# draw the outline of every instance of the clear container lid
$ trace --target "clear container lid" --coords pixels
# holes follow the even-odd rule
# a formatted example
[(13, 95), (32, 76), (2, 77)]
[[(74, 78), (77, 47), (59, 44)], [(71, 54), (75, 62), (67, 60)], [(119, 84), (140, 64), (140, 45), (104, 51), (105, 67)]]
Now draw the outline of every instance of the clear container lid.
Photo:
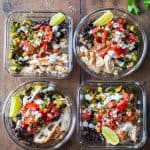
[[(84, 81), (78, 89), (77, 98), (77, 118), (79, 121), (77, 124), (77, 130), (79, 138), (78, 137), (78, 142), (79, 142), (81, 147), (87, 149), (131, 149), (138, 148), (142, 147), (145, 143), (147, 138), (147, 130), (146, 112), (146, 93), (144, 88), (140, 83), (132, 81), (120, 81), (122, 82), (116, 81), (118, 82), (109, 81), (105, 82), (101, 81), (86, 81), (85, 83)], [(130, 141), (125, 143), (117, 144), (119, 145), (114, 145), (108, 144), (104, 139), (104, 143), (103, 141), (96, 142), (96, 136), (94, 141), (85, 139), (84, 134), (85, 134), (84, 130), (83, 130), (86, 124), (85, 123), (83, 127), (83, 122), (81, 116), (83, 112), (85, 101), (85, 88), (95, 90), (99, 87), (106, 88), (112, 86), (110, 87), (115, 87), (122, 86), (124, 89), (125, 87), (131, 89), (137, 93), (138, 101), (136, 105), (136, 107), (140, 112), (140, 113), (139, 117), (140, 121), (138, 124), (139, 130), (137, 136), (137, 140), (136, 142), (132, 142)], [(91, 132), (91, 136), (95, 136), (92, 134)], [(88, 136), (90, 135), (86, 135), (86, 137)], [(93, 132), (93, 131), (94, 130), (90, 131)]]

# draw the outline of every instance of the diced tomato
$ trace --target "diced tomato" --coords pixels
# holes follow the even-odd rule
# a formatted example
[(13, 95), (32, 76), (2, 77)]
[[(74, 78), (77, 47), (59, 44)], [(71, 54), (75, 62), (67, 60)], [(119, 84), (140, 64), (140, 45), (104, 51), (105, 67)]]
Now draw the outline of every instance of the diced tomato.
[(128, 107), (128, 103), (127, 100), (122, 100), (124, 99), (120, 100), (120, 101), (117, 105), (117, 109), (118, 111), (122, 111)]
[(51, 113), (47, 113), (47, 120), (49, 120), (49, 121), (53, 119), (54, 118), (52, 114)]
[(23, 41), (21, 42), (21, 46), (24, 51), (28, 51), (29, 49), (30, 44), (29, 43), (26, 39), (25, 41)]
[(40, 58), (45, 57), (45, 53), (42, 51), (41, 50), (38, 54), (39, 59)]
[(91, 119), (91, 112), (87, 109), (86, 108), (82, 114), (82, 119), (88, 121)]
[(36, 99), (40, 98), (40, 94), (36, 94), (34, 98)]
[(95, 114), (96, 122), (100, 122), (102, 118), (102, 114), (100, 113), (95, 113), (94, 116)]
[(40, 30), (44, 30), (45, 29), (45, 25), (42, 25), (40, 28)]
[(131, 117), (133, 113), (130, 111), (131, 112), (127, 112), (127, 116), (130, 117)]
[(132, 112), (132, 116), (130, 113), (130, 116), (128, 116), (127, 120), (133, 122), (136, 120), (136, 113)]
[(92, 34), (95, 35), (98, 33), (96, 32), (103, 32), (104, 29), (100, 28), (101, 27), (97, 27), (92, 30)]
[(120, 26), (119, 28), (115, 29), (120, 32), (124, 32), (124, 28), (123, 27), (121, 28)]
[(99, 122), (96, 127), (96, 130), (98, 133), (101, 132), (102, 128), (102, 126)]
[(125, 50), (124, 48), (124, 53), (127, 54), (129, 53), (129, 49), (127, 47)]
[(101, 37), (96, 37), (95, 40), (98, 44), (99, 43), (101, 42)]
[(103, 41), (105, 42), (107, 39), (107, 34), (106, 33), (102, 33), (102, 38), (101, 36), (102, 40)]
[(115, 100), (111, 100), (111, 101), (107, 103), (107, 107), (109, 108), (113, 108), (117, 105), (116, 104)]
[(43, 114), (46, 114), (48, 111), (47, 107), (46, 109), (45, 107), (42, 111)]
[(130, 42), (136, 42), (137, 40), (135, 36), (131, 34), (128, 36)]
[(45, 26), (45, 30), (44, 28), (45, 34), (45, 41), (46, 41), (50, 42), (53, 36), (53, 32), (51, 30), (50, 26)]
[(99, 51), (103, 49), (105, 45), (106, 44), (102, 43), (97, 46), (96, 47), (97, 51)]
[(52, 49), (53, 53), (57, 53), (61, 50), (57, 49), (53, 49), (53, 51)]
[(42, 24), (38, 24), (34, 26), (33, 29), (36, 30), (40, 29), (41, 25)]
[(52, 107), (51, 112), (51, 113), (55, 113), (59, 112), (59, 107), (55, 105), (55, 106)]
[(106, 54), (107, 53), (102, 50), (99, 50), (98, 53), (101, 57), (104, 57)]
[(128, 101), (130, 98), (130, 94), (126, 92), (123, 92), (122, 96), (124, 100)]
[(33, 118), (31, 117), (26, 117), (23, 123), (23, 124), (28, 125), (32, 122), (33, 122)]
[(116, 46), (114, 50), (115, 50), (116, 54), (119, 56), (123, 54), (123, 50), (118, 46)]
[(35, 129), (33, 129), (29, 126), (28, 125), (27, 130), (28, 134), (31, 135), (33, 134), (34, 130)]
[(54, 103), (50, 103), (48, 107), (48, 108), (50, 111), (53, 107), (54, 106), (56, 105)]
[(31, 103), (26, 104), (25, 109), (28, 110), (26, 109), (37, 110), (39, 107), (39, 105), (35, 103), (31, 102)]
[(113, 26), (113, 22), (110, 22), (106, 25), (110, 28)]
[(50, 42), (53, 36), (53, 35), (52, 31), (50, 31), (46, 33), (45, 38), (46, 41)]
[(51, 30), (50, 26), (45, 26), (45, 32), (50, 32)]
[(128, 21), (126, 19), (118, 18), (117, 21), (118, 23), (123, 25)]
[(109, 113), (107, 113), (110, 118), (113, 118), (114, 116), (113, 111), (111, 110), (109, 111), (107, 112)]
[(42, 49), (45, 51), (47, 51), (48, 47), (47, 43), (45, 41), (42, 45)]
[(112, 120), (109, 122), (109, 127), (114, 130), (117, 128), (116, 122)]
[(38, 38), (38, 34), (36, 34), (38, 33), (34, 34), (34, 39), (37, 39)]

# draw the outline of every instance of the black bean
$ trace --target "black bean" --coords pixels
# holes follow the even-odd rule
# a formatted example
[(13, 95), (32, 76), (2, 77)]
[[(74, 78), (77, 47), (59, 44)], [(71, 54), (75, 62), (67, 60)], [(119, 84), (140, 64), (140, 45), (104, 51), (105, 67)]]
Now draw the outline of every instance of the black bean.
[(11, 124), (11, 128), (14, 129), (15, 129), (16, 125), (16, 124), (12, 119)]
[(19, 121), (22, 117), (21, 113), (20, 112), (17, 116), (17, 117)]

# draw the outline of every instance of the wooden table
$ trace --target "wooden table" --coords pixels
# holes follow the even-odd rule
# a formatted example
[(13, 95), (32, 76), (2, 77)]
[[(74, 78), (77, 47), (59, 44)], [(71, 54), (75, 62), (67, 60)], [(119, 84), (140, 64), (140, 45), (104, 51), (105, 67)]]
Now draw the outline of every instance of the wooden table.
[[(112, 7), (121, 8), (127, 9), (127, 0), (9, 0), (7, 1), (11, 1), (12, 5), (12, 10), (60, 10), (65, 12), (71, 16), (74, 20), (74, 26), (75, 28), (78, 23), (80, 19), (80, 18), (94, 10), (98, 8), (108, 7)], [(4, 101), (8, 94), (9, 93), (14, 89), (21, 83), (26, 81), (33, 80), (33, 77), (32, 79), (22, 78), (15, 78), (10, 76), (2, 66), (3, 62), (3, 42), (4, 38), (3, 33), (4, 29), (4, 21), (5, 15), (1, 13), (0, 18), (0, 44), (0, 50), (1, 48), (0, 55), (0, 96), (3, 101)], [(76, 102), (76, 96), (75, 98), (77, 88), (80, 83), (81, 82), (85, 80), (90, 79), (94, 80), (94, 78), (93, 78), (86, 73), (80, 69), (75, 60), (74, 61), (74, 65), (73, 70), (69, 77), (63, 80), (58, 80), (55, 82), (61, 84), (62, 88), (64, 88), (68, 90), (68, 91), (72, 96), (74, 101)], [(131, 75), (121, 80), (134, 80), (144, 82), (147, 88), (148, 97), (147, 100), (147, 107), (150, 107), (150, 54), (149, 49), (148, 47), (148, 52), (143, 64), (142, 65), (139, 70), (134, 73)], [(10, 141), (4, 129), (1, 120), (0, 122), (0, 149), (3, 150), (17, 150), (21, 149), (19, 148), (14, 144)], [(143, 12), (140, 16), (137, 16), (139, 20), (143, 23), (145, 29), (148, 36), (148, 41), (150, 41), (150, 29), (149, 31), (150, 23), (150, 11), (145, 11), (147, 12)], [(73, 135), (70, 139), (64, 146), (59, 149), (64, 150), (77, 150), (79, 149), (79, 145), (77, 143), (77, 139), (78, 137), (75, 131)], [(150, 149), (150, 138), (148, 138), (147, 142), (143, 148), (145, 150), (146, 150)], [(149, 124), (150, 126), (149, 112), (148, 114), (148, 131), (150, 131)], [(142, 11), (143, 10), (142, 1), (144, 0), (141, 0), (139, 6), (141, 6)]]

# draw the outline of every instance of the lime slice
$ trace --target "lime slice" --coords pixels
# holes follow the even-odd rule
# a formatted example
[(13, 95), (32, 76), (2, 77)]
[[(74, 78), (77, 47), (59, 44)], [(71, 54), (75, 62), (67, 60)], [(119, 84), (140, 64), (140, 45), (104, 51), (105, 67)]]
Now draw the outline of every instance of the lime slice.
[(113, 13), (110, 11), (108, 11), (105, 13), (100, 17), (96, 20), (95, 20), (93, 24), (96, 26), (101, 26), (106, 24), (112, 20), (113, 18)]
[(51, 17), (50, 24), (51, 26), (55, 26), (61, 24), (66, 18), (66, 16), (62, 13), (58, 13), (56, 14)]
[(17, 115), (19, 112), (21, 108), (22, 102), (21, 98), (19, 96), (15, 96), (11, 98), (10, 106), (9, 117), (13, 117), (17, 116)]
[(39, 84), (38, 86), (38, 84), (34, 86), (34, 89), (37, 90), (42, 90), (43, 86)]
[(102, 133), (103, 135), (106, 139), (107, 143), (109, 143), (113, 145), (115, 145), (119, 144), (119, 139), (116, 133), (111, 129), (105, 126), (102, 126)]

